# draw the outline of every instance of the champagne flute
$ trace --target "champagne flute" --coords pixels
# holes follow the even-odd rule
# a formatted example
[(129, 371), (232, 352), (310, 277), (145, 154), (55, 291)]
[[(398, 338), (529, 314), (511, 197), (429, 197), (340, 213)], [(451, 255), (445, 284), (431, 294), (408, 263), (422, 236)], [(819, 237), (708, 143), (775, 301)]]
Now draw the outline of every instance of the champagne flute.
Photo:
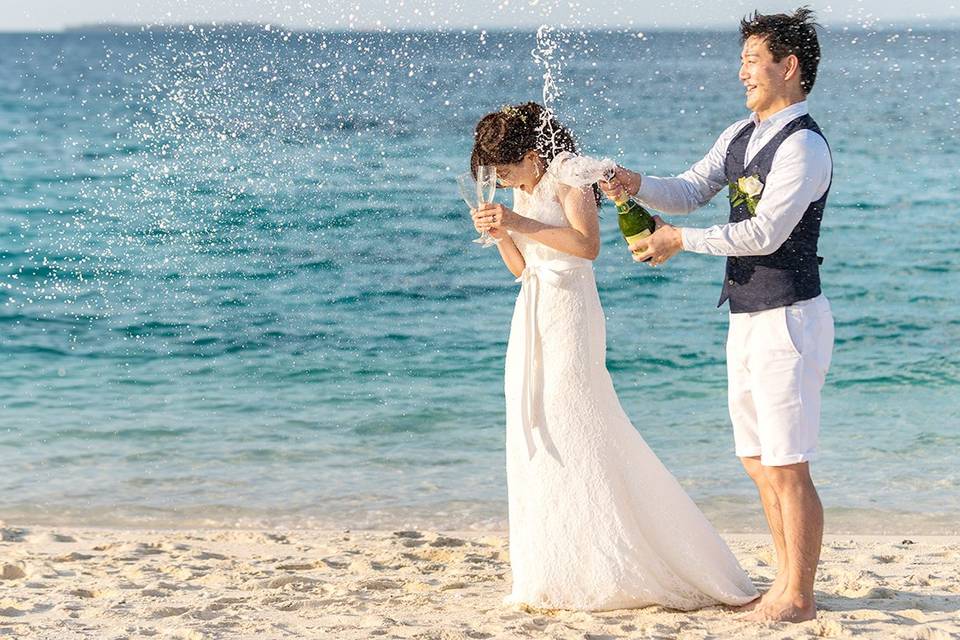
[[(464, 200), (471, 209), (479, 209), (482, 205), (493, 201), (497, 184), (495, 167), (491, 165), (479, 165), (476, 177), (470, 172), (466, 172), (458, 176), (457, 180), (460, 194)], [(487, 248), (501, 241), (493, 237), (485, 230), (473, 242)]]

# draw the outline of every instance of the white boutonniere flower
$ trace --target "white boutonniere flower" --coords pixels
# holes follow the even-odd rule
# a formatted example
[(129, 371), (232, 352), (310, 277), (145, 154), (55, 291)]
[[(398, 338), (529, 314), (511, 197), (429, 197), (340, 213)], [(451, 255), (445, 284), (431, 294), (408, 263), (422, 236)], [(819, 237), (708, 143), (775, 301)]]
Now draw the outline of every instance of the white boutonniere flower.
[(757, 175), (753, 175), (755, 176), (743, 177), (738, 180), (738, 185), (742, 191), (751, 197), (758, 197), (762, 191), (764, 186)]
[(729, 196), (733, 206), (738, 206), (742, 204), (746, 204), (750, 215), (755, 215), (756, 208), (765, 185), (760, 180), (758, 175), (740, 177), (735, 183), (731, 182), (728, 187), (730, 191)]

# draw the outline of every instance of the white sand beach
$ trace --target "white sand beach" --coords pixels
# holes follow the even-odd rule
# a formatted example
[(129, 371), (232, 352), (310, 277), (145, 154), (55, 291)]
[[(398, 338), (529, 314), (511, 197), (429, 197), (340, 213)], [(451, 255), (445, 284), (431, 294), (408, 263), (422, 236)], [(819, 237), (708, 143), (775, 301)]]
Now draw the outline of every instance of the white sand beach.
[[(816, 590), (821, 609), (817, 620), (797, 625), (748, 623), (738, 619), (740, 614), (718, 607), (685, 614), (656, 607), (598, 613), (528, 610), (503, 606), (500, 599), (509, 591), (509, 557), (505, 532), (258, 530), (146, 530), (16, 526), (8, 523), (0, 529), (0, 636), (51, 640), (163, 638), (185, 639), (296, 638), (326, 639), (410, 638), (439, 640), (521, 638), (615, 639), (620, 638), (862, 638), (922, 640), (960, 639), (960, 537), (827, 536)], [(724, 535), (747, 572), (762, 590), (772, 579), (772, 549), (763, 535)]]

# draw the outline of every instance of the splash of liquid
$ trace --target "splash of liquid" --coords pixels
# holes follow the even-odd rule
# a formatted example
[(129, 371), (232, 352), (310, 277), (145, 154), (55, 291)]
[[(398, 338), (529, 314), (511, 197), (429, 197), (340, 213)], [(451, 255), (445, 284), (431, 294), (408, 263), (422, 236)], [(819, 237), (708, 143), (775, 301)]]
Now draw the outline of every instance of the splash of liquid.
[(541, 114), (541, 121), (538, 128), (538, 146), (541, 150), (550, 149), (552, 157), (557, 155), (562, 149), (558, 148), (558, 131), (556, 131), (553, 105), (561, 95), (558, 80), (561, 76), (563, 57), (558, 55), (560, 48), (560, 42), (554, 29), (546, 25), (542, 25), (537, 29), (536, 40), (536, 48), (530, 52), (536, 64), (544, 68), (543, 75), (542, 103), (545, 109)]
[[(558, 142), (558, 134), (554, 106), (562, 95), (559, 82), (566, 57), (561, 51), (562, 38), (554, 29), (546, 25), (541, 25), (537, 31), (536, 39), (537, 47), (530, 52), (536, 64), (543, 67), (543, 76), (542, 103), (546, 109), (541, 113), (540, 123), (538, 127), (538, 148), (542, 151), (550, 150), (549, 157), (555, 157), (564, 150)], [(566, 158), (559, 170), (565, 183), (581, 187), (591, 185), (602, 180), (608, 180), (613, 177), (616, 163), (608, 158), (599, 159), (580, 154), (576, 157)]]

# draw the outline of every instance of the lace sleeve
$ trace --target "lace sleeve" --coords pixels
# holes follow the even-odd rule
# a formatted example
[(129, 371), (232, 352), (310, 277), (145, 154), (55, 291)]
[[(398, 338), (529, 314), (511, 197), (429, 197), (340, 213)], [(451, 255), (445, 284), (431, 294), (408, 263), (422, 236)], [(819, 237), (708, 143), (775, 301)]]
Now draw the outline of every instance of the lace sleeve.
[(563, 151), (552, 160), (547, 170), (555, 176), (558, 182), (577, 188), (589, 186), (603, 179), (607, 173), (615, 169), (616, 165), (611, 159), (598, 159), (584, 155), (576, 155), (568, 151)]

